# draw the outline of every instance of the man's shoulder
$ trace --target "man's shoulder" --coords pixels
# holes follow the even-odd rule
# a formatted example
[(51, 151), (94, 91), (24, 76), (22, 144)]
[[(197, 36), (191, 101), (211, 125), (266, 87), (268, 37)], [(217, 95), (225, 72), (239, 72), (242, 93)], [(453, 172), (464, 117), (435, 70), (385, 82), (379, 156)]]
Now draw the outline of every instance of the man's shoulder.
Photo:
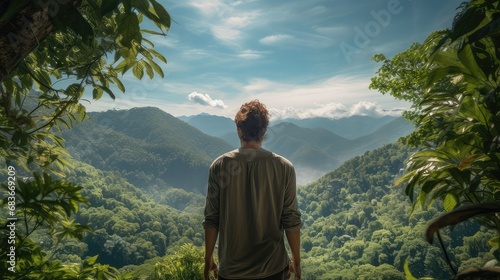
[(270, 152), (273, 156), (275, 158), (284, 164), (289, 166), (292, 167), (293, 167), (293, 166), (292, 162), (285, 157), (274, 152)]
[(213, 160), (212, 164), (211, 164), (212, 166), (222, 162), (224, 159), (229, 158), (235, 158), (238, 151), (238, 149), (234, 149), (234, 150), (229, 151), (222, 154)]

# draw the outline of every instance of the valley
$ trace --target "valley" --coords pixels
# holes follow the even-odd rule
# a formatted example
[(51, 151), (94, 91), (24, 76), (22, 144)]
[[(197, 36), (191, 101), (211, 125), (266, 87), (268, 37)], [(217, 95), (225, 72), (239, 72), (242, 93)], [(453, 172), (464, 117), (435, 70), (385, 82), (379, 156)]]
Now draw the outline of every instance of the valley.
[[(73, 156), (74, 168), (69, 171), (67, 179), (83, 186), (82, 192), (89, 201), (89, 206), (83, 205), (76, 218), (78, 222), (89, 225), (93, 230), (79, 243), (73, 240), (65, 241), (55, 247), (51, 247), (52, 242), (40, 236), (47, 249), (59, 259), (75, 261), (97, 255), (99, 262), (109, 264), (137, 279), (152, 277), (157, 264), (167, 265), (171, 258), (188, 257), (182, 254), (202, 254), (203, 230), (201, 226), (208, 166), (215, 156), (236, 147), (225, 140), (208, 134), (184, 121), (156, 108), (149, 107), (120, 111), (90, 113), (90, 119), (63, 133), (68, 150)], [(265, 147), (291, 159), (296, 166), (301, 182), (297, 192), (304, 222), (302, 247), (305, 279), (358, 279), (375, 273), (385, 279), (405, 279), (404, 266), (407, 261), (414, 275), (438, 275), (449, 278), (448, 272), (439, 269), (443, 266), (442, 253), (438, 247), (428, 245), (419, 237), (427, 221), (437, 215), (436, 211), (416, 212), (410, 215), (411, 205), (402, 188), (393, 186), (411, 151), (396, 141), (412, 128), (400, 118), (381, 120), (369, 134), (352, 139), (339, 135), (324, 127), (301, 127), (295, 122), (279, 122), (270, 127)], [(444, 234), (453, 245), (452, 255), (455, 262), (481, 262), (490, 257), (486, 248), (470, 247), (489, 236), (478, 224), (468, 223)], [(230, 120), (223, 120), (224, 125), (217, 126), (222, 134), (229, 133)], [(214, 116), (207, 116), (208, 122), (213, 122)], [(373, 127), (376, 120), (370, 120)]]

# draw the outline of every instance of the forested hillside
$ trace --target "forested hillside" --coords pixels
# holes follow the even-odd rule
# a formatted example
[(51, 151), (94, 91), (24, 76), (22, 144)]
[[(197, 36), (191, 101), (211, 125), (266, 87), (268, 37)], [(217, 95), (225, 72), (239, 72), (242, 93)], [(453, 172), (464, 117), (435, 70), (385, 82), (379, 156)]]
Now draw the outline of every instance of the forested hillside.
[[(440, 279), (448, 279), (452, 276), (447, 270), (440, 247), (428, 245), (423, 238), (424, 227), (438, 211), (417, 212), (410, 216), (411, 204), (404, 192), (404, 188), (394, 186), (394, 180), (398, 178), (405, 159), (410, 153), (409, 149), (399, 144), (390, 144), (350, 160), (334, 171), (329, 173), (316, 182), (305, 186), (299, 189), (300, 206), (303, 211), (305, 222), (302, 247), (304, 251), (306, 279), (372, 279), (369, 275), (377, 275), (377, 279), (404, 279), (404, 262), (408, 260), (410, 269), (415, 276), (422, 277), (431, 275)], [(453, 245), (452, 254), (453, 262), (459, 265), (481, 264), (494, 257), (490, 254), (485, 258), (483, 254), (489, 250), (483, 245), (487, 238), (483, 232), (475, 233), (479, 228), (478, 224), (468, 223), (467, 225), (455, 228), (454, 233), (446, 232), (443, 238)]]
[[(375, 274), (382, 279), (404, 279), (404, 262), (408, 259), (410, 270), (417, 276), (433, 275), (447, 278), (451, 275), (446, 271), (441, 250), (436, 246), (429, 246), (422, 237), (425, 224), (436, 214), (435, 210), (409, 215), (411, 207), (402, 187), (394, 187), (394, 180), (400, 176), (400, 171), (410, 151), (399, 144), (389, 144), (379, 149), (365, 153), (346, 162), (314, 183), (299, 187), (298, 191), (300, 207), (303, 214), (302, 247), (304, 279), (361, 279)], [(99, 255), (99, 262), (109, 264), (129, 272), (137, 277), (146, 273), (153, 277), (155, 263), (164, 263), (160, 257), (178, 258), (190, 252), (202, 252), (203, 232), (201, 225), (204, 196), (174, 188), (156, 193), (152, 196), (126, 181), (118, 172), (102, 171), (84, 163), (75, 162), (75, 168), (68, 175), (68, 179), (84, 186), (82, 192), (91, 204), (81, 208), (76, 220), (92, 227), (93, 231), (85, 235), (82, 243), (71, 240), (53, 248), (53, 242), (40, 235), (40, 240), (61, 260), (77, 262), (90, 256)], [(479, 225), (469, 222), (466, 226), (456, 228), (452, 233), (447, 231), (442, 236), (451, 247), (451, 256), (457, 264), (481, 264), (492, 258), (483, 243), (490, 235), (478, 231)], [(186, 251), (178, 251), (183, 243), (195, 246)]]
[[(204, 201), (203, 196), (177, 189), (165, 190), (160, 194), (165, 203), (158, 203), (153, 200), (151, 195), (147, 195), (142, 191), (122, 178), (118, 172), (102, 171), (86, 164), (75, 162), (75, 170), (68, 173), (68, 179), (84, 187), (82, 194), (88, 198), (90, 205), (82, 207), (77, 216), (77, 221), (88, 225), (92, 228), (92, 232), (86, 235), (82, 243), (70, 242), (60, 248), (56, 247), (56, 256), (62, 260), (77, 262), (90, 256), (99, 255), (98, 261), (120, 268), (127, 265), (138, 265), (149, 259), (165, 255), (168, 249), (172, 250), (185, 243), (190, 243), (200, 247), (203, 242), (203, 234), (201, 225), (202, 217), (202, 208)], [(49, 250), (53, 250), (50, 240), (45, 240)], [(178, 209), (165, 204), (169, 202)]]
[(89, 114), (90, 119), (78, 124), (71, 131), (65, 131), (62, 135), (66, 140), (66, 145), (68, 149), (75, 158), (102, 170), (119, 172), (125, 179), (148, 192), (162, 190), (174, 186), (198, 193), (204, 192), (207, 170), (210, 163), (217, 155), (232, 149), (229, 145), (220, 139), (206, 135), (182, 121), (157, 108), (148, 107), (117, 111), (98, 112)]

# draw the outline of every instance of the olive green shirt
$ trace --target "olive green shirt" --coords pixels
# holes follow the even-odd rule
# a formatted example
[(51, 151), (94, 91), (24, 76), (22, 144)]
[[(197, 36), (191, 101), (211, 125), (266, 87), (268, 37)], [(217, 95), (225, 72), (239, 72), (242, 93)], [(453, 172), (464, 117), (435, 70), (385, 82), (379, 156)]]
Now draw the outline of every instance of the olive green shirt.
[(288, 231), (299, 230), (302, 225), (301, 218), (296, 197), (296, 177), (293, 165), (285, 158), (269, 151), (262, 149), (252, 149), (240, 148), (224, 154), (216, 159), (212, 164), (209, 171), (208, 189), (205, 208), (203, 225), (205, 229), (214, 228), (218, 230), (219, 236), (218, 248), (219, 266), (219, 273), (223, 278), (238, 279), (252, 279), (268, 277), (281, 271), (287, 267), (289, 261), (284, 242), (284, 230)]

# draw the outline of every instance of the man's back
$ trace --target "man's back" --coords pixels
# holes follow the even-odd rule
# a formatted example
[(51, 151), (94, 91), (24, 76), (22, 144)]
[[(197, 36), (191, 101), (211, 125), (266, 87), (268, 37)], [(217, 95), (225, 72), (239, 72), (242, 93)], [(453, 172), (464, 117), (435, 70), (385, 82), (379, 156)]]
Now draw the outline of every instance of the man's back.
[(223, 278), (263, 278), (277, 273), (288, 267), (288, 257), (285, 249), (283, 230), (295, 230), (301, 227), (300, 213), (297, 209), (295, 175), (293, 165), (285, 158), (263, 149), (252, 149), (240, 148), (220, 156), (212, 164), (210, 170), (204, 226), (217, 228), (219, 232), (219, 258), (220, 262), (219, 273)]

